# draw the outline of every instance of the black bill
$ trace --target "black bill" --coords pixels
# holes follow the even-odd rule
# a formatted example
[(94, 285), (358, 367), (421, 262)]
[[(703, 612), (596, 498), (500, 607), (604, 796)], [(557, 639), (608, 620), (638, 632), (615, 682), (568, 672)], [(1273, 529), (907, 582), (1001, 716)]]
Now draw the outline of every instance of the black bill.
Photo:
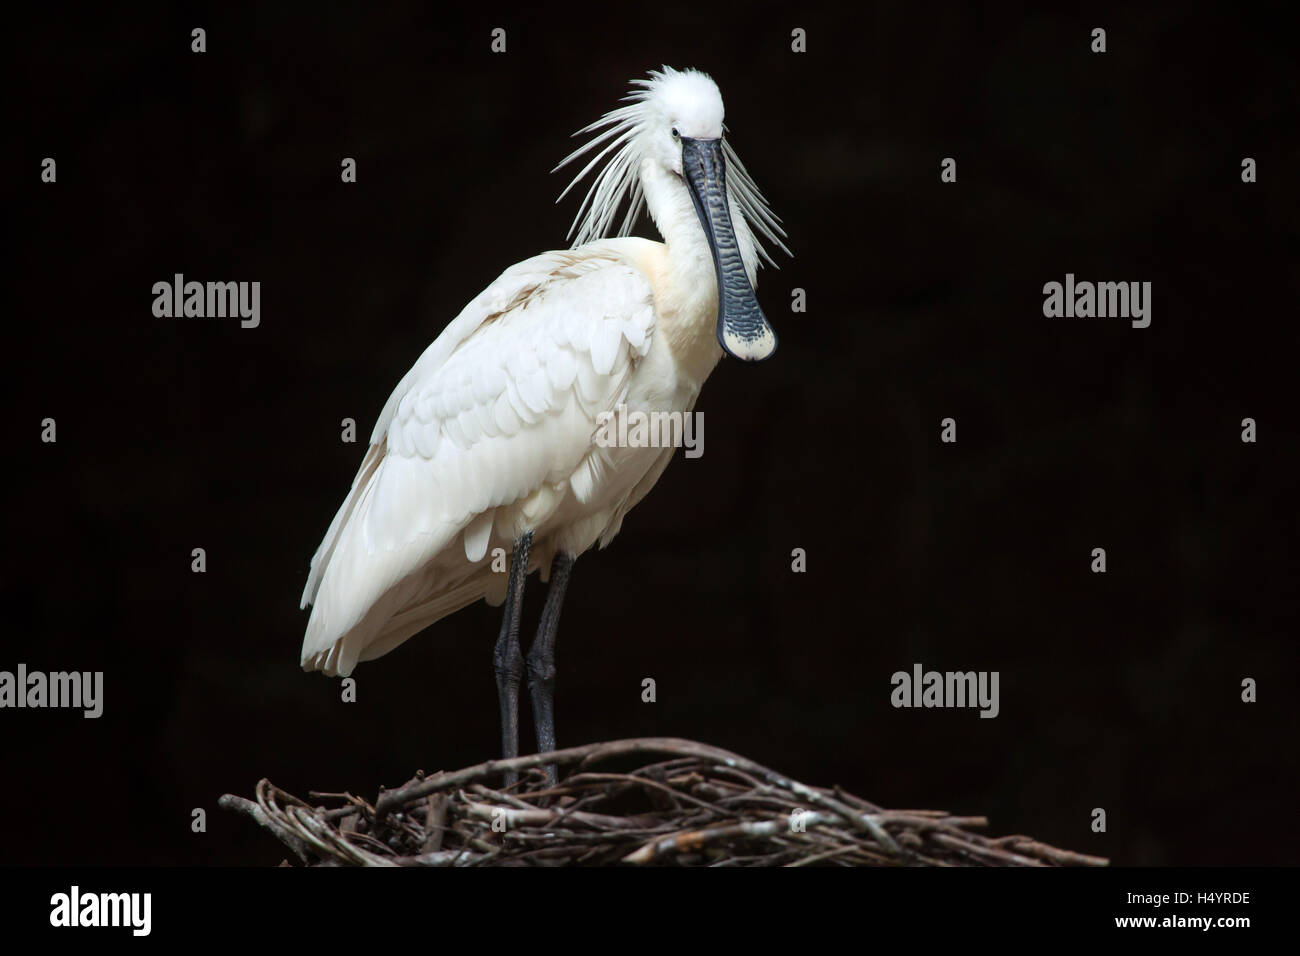
[(726, 353), (745, 361), (762, 361), (775, 351), (777, 342), (775, 333), (763, 314), (745, 270), (733, 228), (726, 196), (725, 163), (721, 139), (695, 139), (682, 137), (682, 162), (685, 179), (714, 259), (718, 289), (717, 340)]

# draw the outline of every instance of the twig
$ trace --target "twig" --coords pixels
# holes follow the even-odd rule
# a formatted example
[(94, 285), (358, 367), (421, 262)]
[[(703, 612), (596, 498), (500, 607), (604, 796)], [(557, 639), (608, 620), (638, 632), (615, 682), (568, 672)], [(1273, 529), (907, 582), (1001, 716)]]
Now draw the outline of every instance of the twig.
[[(581, 865), (836, 866), (1093, 866), (1108, 865), (1103, 858), (1056, 848), (1022, 835), (992, 838), (973, 831), (988, 827), (986, 817), (933, 810), (887, 810), (841, 789), (808, 786), (733, 753), (702, 743), (674, 738), (643, 738), (590, 744), (553, 753), (490, 761), (456, 771), (416, 775), (400, 788), (382, 791), (374, 805), (349, 793), (309, 793), (325, 805), (313, 806), (261, 780), (254, 801), (226, 794), (219, 805), (250, 817), (310, 865), (410, 866)], [(595, 769), (599, 764), (641, 756), (650, 761), (636, 769), (619, 772)], [(511, 770), (523, 773), (521, 784), (507, 792), (486, 782)], [(552, 763), (573, 772), (550, 786), (540, 772), (524, 773)]]

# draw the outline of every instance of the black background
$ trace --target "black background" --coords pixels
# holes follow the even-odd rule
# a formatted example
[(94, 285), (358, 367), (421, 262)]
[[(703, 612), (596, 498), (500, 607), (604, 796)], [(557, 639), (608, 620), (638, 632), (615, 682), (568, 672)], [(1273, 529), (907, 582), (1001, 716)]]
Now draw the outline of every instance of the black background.
[[(840, 784), (884, 805), (987, 814), (996, 833), (1020, 832), (1127, 864), (1275, 863), (1295, 860), (1296, 412), (1296, 74), (1293, 35), (1249, 7), (1195, 12), (1185, 4), (996, 16), (960, 6), (883, 11), (713, 4), (512, 13), (407, 3), (383, 11), (58, 10), (12, 25), (5, 181), (11, 211), (8, 457), (2, 668), (105, 671), (105, 715), (3, 710), (5, 862), (277, 863), (283, 849), (245, 820), (215, 809), (221, 792), (248, 794), (263, 775), (290, 791), (375, 789), (496, 755), (499, 741), (491, 655), (498, 612), (474, 605), (358, 671), (359, 702), (341, 704), (337, 682), (298, 670), (307, 564), (352, 479), (386, 396), (443, 325), (507, 265), (565, 242), (576, 202), (556, 204), (570, 134), (617, 104), (630, 78), (662, 63), (708, 70), (723, 90), (732, 141), (787, 227), (794, 257), (761, 274), (757, 292), (782, 341), (774, 360), (753, 369), (724, 360), (705, 389), (706, 455), (673, 464), (609, 550), (579, 560), (560, 632), (559, 744), (651, 734), (701, 738), (818, 785)], [(1001, 715), (891, 709), (889, 676), (913, 665), (1001, 672)], [(262, 282), (262, 323), (153, 318), (151, 286), (179, 272), (196, 279)], [(1042, 285), (1065, 277), (1153, 282), (1152, 323), (1043, 317)], [(356, 418), (362, 445), (338, 441), (342, 418)], [(1089, 573), (1092, 547), (1107, 548), (1109, 573)], [(359, 183), (339, 182), (342, 157), (357, 158)], [(957, 158), (958, 183), (940, 184), (939, 161)], [(1259, 680), (1259, 703), (1240, 703), (1242, 678)], [(1108, 29), (1108, 53), (1089, 52), (1092, 27)], [(58, 184), (38, 181), (44, 156), (57, 158)], [(1258, 160), (1259, 183), (1240, 182), (1242, 157)], [(958, 443), (939, 443), (943, 417), (958, 420)], [(189, 52), (192, 27), (207, 29), (208, 53)], [(58, 420), (58, 444), (38, 441), (44, 417)], [(1108, 810), (1108, 833), (1089, 831), (1092, 807)], [(543, 594), (534, 578), (525, 614), (531, 627)], [(508, 53), (488, 51), (494, 26), (507, 29)], [(792, 27), (808, 30), (808, 53), (790, 52)], [(1258, 444), (1239, 441), (1245, 416), (1259, 421)], [(658, 704), (640, 702), (642, 678), (658, 681)], [(207, 549), (208, 573), (190, 573), (193, 547)], [(808, 573), (790, 572), (792, 548), (808, 550)], [(208, 833), (190, 832), (194, 807), (208, 809)], [(794, 287), (807, 290), (807, 314), (788, 311)]]

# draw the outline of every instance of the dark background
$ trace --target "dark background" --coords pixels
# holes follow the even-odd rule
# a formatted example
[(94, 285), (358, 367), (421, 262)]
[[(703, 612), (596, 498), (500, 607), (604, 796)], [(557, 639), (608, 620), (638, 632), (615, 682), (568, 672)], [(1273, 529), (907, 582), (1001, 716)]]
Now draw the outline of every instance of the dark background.
[[(1296, 859), (1296, 248), (1297, 75), (1293, 34), (1248, 8), (1192, 12), (1186, 4), (995, 16), (960, 7), (884, 11), (705, 4), (558, 15), (550, 4), (524, 15), (407, 3), (385, 12), (44, 11), (42, 21), (14, 21), (5, 159), (10, 215), (7, 448), (9, 478), (0, 669), (104, 670), (106, 712), (2, 711), (4, 862), (278, 863), (283, 848), (215, 801), (266, 776), (293, 792), (376, 788), (496, 756), (499, 744), (491, 654), (499, 612), (474, 605), (358, 671), (359, 702), (342, 705), (337, 682), (298, 670), (307, 564), (349, 486), (386, 396), (443, 325), (507, 265), (565, 242), (576, 201), (553, 204), (570, 171), (548, 176), (575, 131), (617, 104), (631, 78), (663, 63), (706, 69), (720, 83), (733, 143), (786, 225), (794, 257), (760, 276), (758, 294), (782, 341), (773, 361), (751, 369), (725, 359), (703, 393), (707, 454), (675, 462), (608, 551), (580, 559), (560, 630), (558, 728), (561, 745), (650, 734), (687, 736), (729, 748), (813, 784), (840, 784), (882, 804), (989, 815), (994, 833), (1020, 832), (1126, 864), (1282, 863)], [(1001, 715), (891, 709), (889, 675), (913, 665), (1001, 672)], [(1041, 286), (1070, 272), (1082, 279), (1152, 281), (1153, 324), (1043, 317)], [(151, 285), (178, 272), (199, 280), (261, 281), (263, 323), (153, 318)], [(1109, 53), (1089, 53), (1091, 27), (1107, 28)], [(189, 53), (191, 27), (208, 29), (208, 53)], [(939, 161), (958, 159), (958, 184), (940, 184)], [(492, 27), (508, 29), (508, 53), (488, 52)], [(58, 184), (39, 183), (42, 157), (57, 158)], [(359, 183), (339, 182), (342, 157), (358, 159)], [(1107, 548), (1109, 573), (1090, 574), (1090, 550)], [(357, 419), (360, 444), (339, 442), (342, 418)], [(543, 595), (534, 577), (525, 614), (531, 629)], [(58, 444), (38, 442), (43, 417), (58, 420)], [(958, 419), (958, 444), (939, 443), (944, 416)], [(1258, 160), (1259, 183), (1240, 182), (1241, 157)], [(808, 30), (808, 54), (789, 52), (793, 26)], [(1108, 810), (1109, 833), (1089, 831), (1091, 808)], [(1259, 680), (1259, 703), (1239, 702), (1245, 676)], [(1258, 444), (1239, 441), (1244, 416), (1258, 419)], [(208, 809), (208, 833), (190, 833), (192, 808)], [(207, 549), (208, 573), (190, 573), (191, 548)], [(790, 573), (793, 547), (808, 549), (808, 573)], [(807, 314), (788, 312), (793, 287), (807, 290)], [(642, 678), (657, 679), (658, 704), (640, 702)]]

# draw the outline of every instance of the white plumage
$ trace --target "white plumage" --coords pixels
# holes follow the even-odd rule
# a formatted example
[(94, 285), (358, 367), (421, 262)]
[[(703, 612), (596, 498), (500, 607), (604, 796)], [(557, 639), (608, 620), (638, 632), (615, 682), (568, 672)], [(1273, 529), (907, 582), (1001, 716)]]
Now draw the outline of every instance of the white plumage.
[[(547, 571), (557, 550), (576, 556), (615, 537), (627, 512), (655, 484), (675, 449), (601, 447), (593, 440), (602, 411), (692, 411), (705, 378), (722, 355), (712, 324), (719, 307), (714, 257), (683, 180), (679, 136), (722, 136), (722, 104), (716, 86), (705, 74), (664, 69), (633, 94), (633, 104), (605, 117), (611, 128), (565, 162), (610, 138), (619, 149), (591, 188), (576, 248), (546, 253), (510, 267), (448, 325), (400, 382), (382, 410), (354, 484), (314, 557), (301, 604), (313, 606), (300, 657), (305, 669), (347, 676), (358, 662), (378, 657), (435, 621), (480, 598), (501, 603), (507, 576), (492, 569), (493, 549), (510, 550), (525, 531), (534, 533), (528, 569)], [(733, 167), (728, 173), (728, 202), (744, 270), (752, 284), (759, 251), (746, 219), (779, 244), (779, 227), (746, 173)], [(587, 241), (607, 230), (616, 207), (627, 197), (633, 208), (644, 197), (666, 243), (634, 238)]]

